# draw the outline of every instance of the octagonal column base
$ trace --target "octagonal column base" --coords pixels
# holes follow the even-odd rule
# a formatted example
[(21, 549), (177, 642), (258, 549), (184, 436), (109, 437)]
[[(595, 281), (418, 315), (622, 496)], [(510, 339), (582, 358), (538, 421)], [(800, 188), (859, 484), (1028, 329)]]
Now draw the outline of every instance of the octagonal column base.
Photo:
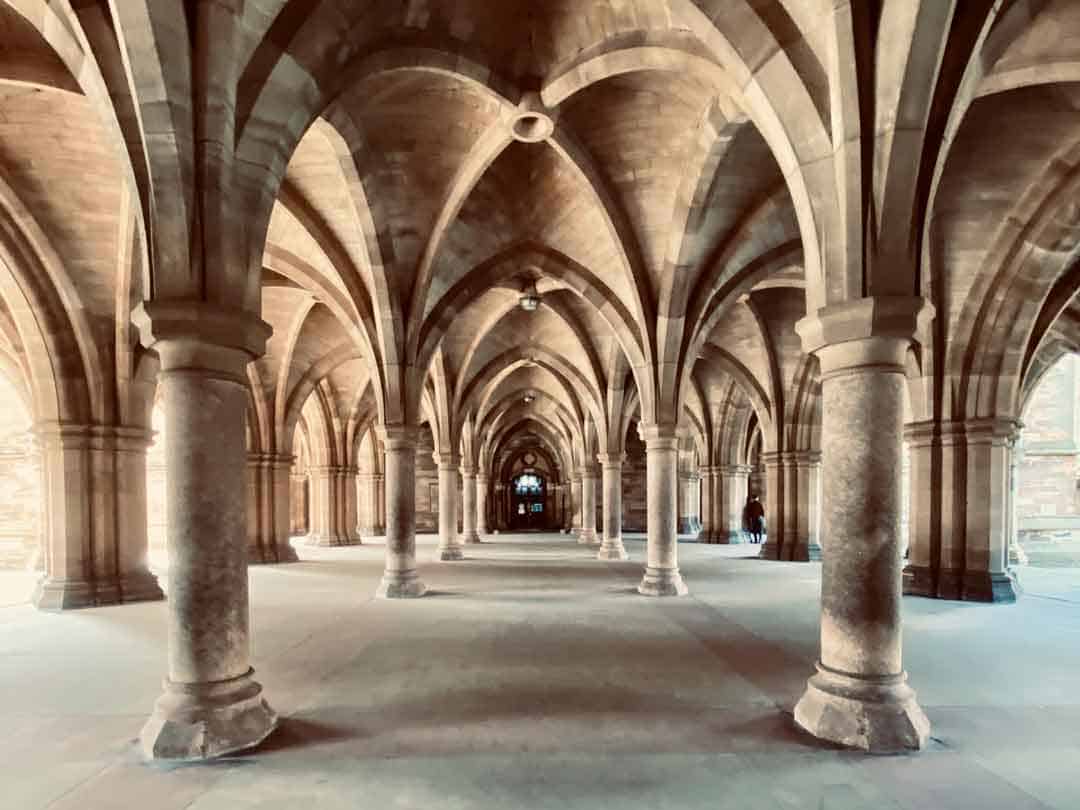
[(620, 538), (604, 538), (597, 553), (597, 559), (602, 560), (628, 560), (629, 556)]
[(439, 549), (437, 560), (444, 561), (450, 561), (463, 560), (465, 557), (461, 547), (456, 545)]
[(410, 571), (390, 572), (385, 573), (374, 595), (378, 598), (414, 598), (423, 596), (426, 592), (426, 587), (420, 579), (417, 571), (411, 569)]
[(906, 674), (878, 677), (856, 677), (827, 669), (819, 661), (816, 673), (809, 679), (806, 691), (795, 707), (794, 716), (797, 724), (815, 737), (845, 746), (873, 753), (892, 753), (923, 749), (929, 739), (930, 723), (916, 700), (915, 692), (906, 684)]
[(165, 692), (156, 702), (153, 713), (140, 734), (140, 740), (145, 756), (155, 760), (180, 761), (206, 760), (258, 745), (272, 733), (278, 722), (278, 716), (263, 698), (261, 685), (252, 678), (253, 669), (243, 675), (226, 681), (187, 684), (164, 681)]
[(639, 594), (649, 596), (680, 596), (688, 594), (688, 589), (678, 569), (663, 569), (647, 566), (642, 581), (638, 587)]

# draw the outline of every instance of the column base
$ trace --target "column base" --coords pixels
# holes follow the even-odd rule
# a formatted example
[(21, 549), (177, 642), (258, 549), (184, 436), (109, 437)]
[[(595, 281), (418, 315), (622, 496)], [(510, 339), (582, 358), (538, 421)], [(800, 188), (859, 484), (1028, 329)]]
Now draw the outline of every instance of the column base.
[(273, 546), (268, 548), (249, 547), (248, 556), (248, 563), (256, 565), (267, 564), (281, 564), (299, 562), (299, 558), (294, 548), (290, 544)]
[(263, 698), (261, 685), (252, 679), (253, 669), (235, 679), (209, 683), (183, 684), (166, 681), (164, 694), (157, 700), (152, 714), (139, 735), (144, 754), (150, 759), (180, 761), (206, 760), (258, 745), (272, 733), (278, 722), (278, 716)]
[(84, 581), (58, 580), (43, 577), (35, 586), (31, 601), (38, 610), (49, 612), (56, 612), (100, 606), (120, 604), (120, 588), (114, 584), (104, 589), (94, 583)]
[(481, 540), (478, 534), (474, 533), (469, 534), (462, 534), (460, 537), (460, 542), (464, 544), (480, 544)]
[(902, 594), (933, 598), (937, 595), (936, 591), (934, 571), (929, 567), (908, 564), (903, 570), (902, 579)]
[(578, 536), (578, 543), (586, 545), (597, 545), (599, 542), (595, 529), (580, 529)]
[(748, 542), (742, 531), (738, 530), (730, 530), (725, 533), (722, 533), (716, 542), (723, 544), (742, 544)]
[(625, 549), (620, 538), (604, 538), (597, 553), (597, 560), (628, 560), (629, 556)]
[(438, 549), (437, 559), (441, 561), (449, 561), (462, 560), (465, 558), (463, 550), (460, 546), (450, 546), (448, 547)]
[(320, 535), (310, 534), (305, 540), (305, 545), (319, 547), (335, 547), (359, 544), (359, 540), (354, 541), (346, 536), (338, 535)]
[(758, 557), (760, 559), (779, 561), (781, 558), (781, 550), (778, 543), (767, 540), (761, 544), (761, 548)]
[(642, 595), (659, 597), (664, 596), (680, 596), (688, 594), (688, 589), (678, 569), (659, 569), (647, 565), (642, 581), (638, 587), (638, 593)]
[(121, 601), (127, 603), (151, 601), (160, 601), (165, 599), (165, 595), (156, 576), (148, 570), (143, 570), (120, 580)]
[(930, 722), (917, 703), (915, 693), (906, 683), (906, 674), (876, 678), (858, 678), (830, 670), (819, 662), (816, 673), (808, 680), (807, 690), (795, 706), (794, 715), (797, 724), (815, 737), (845, 746), (873, 753), (891, 753), (922, 749), (929, 739)]
[(426, 586), (420, 581), (417, 570), (385, 572), (375, 594), (376, 598), (413, 598), (422, 597), (426, 592)]
[(1014, 573), (965, 572), (949, 569), (938, 572), (936, 576), (932, 568), (925, 566), (907, 565), (903, 572), (903, 594), (948, 600), (993, 603), (1014, 603), (1021, 590)]
[[(821, 548), (818, 544), (810, 545), (803, 543), (795, 543), (791, 548), (791, 557), (784, 556), (785, 560), (797, 562), (821, 561)], [(785, 545), (785, 552), (787, 547)]]
[(1017, 600), (1018, 587), (1014, 576), (1009, 572), (998, 573), (982, 572), (966, 572), (963, 578), (963, 601), (968, 601), (992, 603), (1013, 603)]

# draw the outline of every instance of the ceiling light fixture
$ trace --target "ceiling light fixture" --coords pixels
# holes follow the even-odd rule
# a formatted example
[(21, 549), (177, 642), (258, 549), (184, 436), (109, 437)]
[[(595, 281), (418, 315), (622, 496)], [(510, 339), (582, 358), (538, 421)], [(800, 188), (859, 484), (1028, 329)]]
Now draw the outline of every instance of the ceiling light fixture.
[(523, 397), (523, 400), (527, 405), (535, 400), (535, 396), (530, 393), (526, 393)]
[(540, 296), (536, 288), (535, 282), (529, 280), (523, 287), (519, 299), (519, 305), (522, 310), (528, 312), (532, 312), (536, 310), (540, 302)]

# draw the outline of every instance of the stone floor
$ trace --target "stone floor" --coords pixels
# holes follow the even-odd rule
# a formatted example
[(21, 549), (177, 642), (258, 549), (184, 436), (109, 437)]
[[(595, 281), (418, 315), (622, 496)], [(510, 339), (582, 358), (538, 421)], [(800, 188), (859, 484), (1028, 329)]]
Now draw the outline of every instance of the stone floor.
[(789, 713), (815, 658), (819, 566), (745, 560), (756, 548), (681, 545), (690, 598), (657, 601), (635, 595), (644, 543), (628, 539), (634, 563), (599, 563), (570, 539), (535, 535), (508, 537), (470, 549), (465, 563), (431, 563), (434, 538), (420, 538), (421, 572), (434, 593), (417, 601), (372, 601), (381, 566), (380, 546), (303, 551), (305, 563), (251, 569), (256, 671), (284, 720), (278, 733), (255, 753), (201, 766), (169, 767), (142, 764), (133, 741), (156, 696), (165, 658), (164, 604), (138, 605), (48, 616), (23, 605), (0, 606), (0, 806), (6, 810), (142, 810), (405, 808), (697, 808), (842, 810), (1080, 808), (1080, 573), (1069, 571), (1027, 572), (1025, 597), (1015, 606), (981, 606), (917, 599), (905, 601), (907, 665), (934, 728), (932, 746), (917, 756), (870, 757), (828, 748), (794, 730)]

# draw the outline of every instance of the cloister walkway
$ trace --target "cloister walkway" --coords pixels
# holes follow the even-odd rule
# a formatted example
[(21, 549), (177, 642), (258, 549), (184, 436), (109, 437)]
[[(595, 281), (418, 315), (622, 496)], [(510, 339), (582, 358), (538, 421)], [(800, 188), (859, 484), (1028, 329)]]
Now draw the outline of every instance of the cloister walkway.
[(906, 666), (935, 730), (929, 750), (918, 756), (871, 757), (828, 748), (796, 730), (789, 715), (816, 655), (818, 564), (758, 563), (750, 546), (679, 546), (690, 598), (653, 601), (636, 595), (645, 543), (629, 536), (630, 562), (600, 563), (571, 537), (519, 534), (468, 547), (466, 562), (432, 563), (435, 537), (419, 537), (421, 575), (433, 593), (420, 600), (375, 601), (371, 596), (382, 573), (382, 546), (307, 549), (300, 564), (250, 568), (255, 667), (269, 700), (283, 717), (280, 730), (257, 751), (202, 767), (143, 765), (134, 739), (159, 691), (166, 653), (164, 604), (153, 603), (49, 615), (24, 605), (0, 606), (0, 806), (13, 809), (206, 810), (387, 807), (404, 808), (708, 808), (833, 810), (907, 808), (1073, 808), (1080, 783), (1080, 581), (1073, 571), (1029, 571), (1026, 594), (1016, 606), (974, 605), (906, 598)]

